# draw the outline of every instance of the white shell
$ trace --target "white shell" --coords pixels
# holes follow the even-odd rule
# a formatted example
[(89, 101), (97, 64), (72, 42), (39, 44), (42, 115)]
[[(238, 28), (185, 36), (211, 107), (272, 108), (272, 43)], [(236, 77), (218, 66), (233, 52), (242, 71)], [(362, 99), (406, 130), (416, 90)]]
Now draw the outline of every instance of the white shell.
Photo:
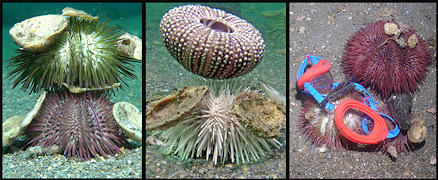
[(34, 107), (30, 112), (23, 116), (14, 116), (2, 123), (2, 138), (3, 142), (2, 145), (5, 146), (10, 146), (15, 138), (23, 134), (25, 132), (24, 131), (31, 122), (35, 116), (38, 112), (46, 96), (46, 92), (44, 91), (40, 96), (37, 101), (37, 102)]
[(43, 15), (41, 16), (34, 17), (15, 24), (13, 28), (10, 29), (9, 33), (16, 44), (23, 48), (25, 50), (33, 52), (41, 52), (55, 42), (57, 38), (66, 27), (67, 25), (67, 19), (60, 15)]
[(142, 40), (140, 39), (136, 36), (134, 36), (128, 33), (126, 33), (117, 38), (119, 39), (117, 43), (117, 51), (126, 56), (137, 60), (142, 60)]
[(133, 140), (139, 142), (141, 142), (142, 138), (142, 114), (143, 113), (139, 112), (138, 108), (131, 104), (126, 102), (117, 102), (113, 107), (113, 114), (116, 121), (122, 129), (126, 135), (132, 139)]

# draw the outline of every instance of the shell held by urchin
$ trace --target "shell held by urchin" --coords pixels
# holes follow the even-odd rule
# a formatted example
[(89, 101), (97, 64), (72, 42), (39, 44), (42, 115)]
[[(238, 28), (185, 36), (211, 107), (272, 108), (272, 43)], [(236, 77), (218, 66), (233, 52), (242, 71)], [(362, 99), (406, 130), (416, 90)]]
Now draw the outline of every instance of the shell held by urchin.
[(18, 55), (9, 60), (10, 63), (8, 67), (15, 67), (15, 69), (9, 73), (7, 77), (16, 78), (13, 83), (15, 88), (18, 84), (22, 84), (21, 89), (26, 90), (30, 88), (32, 92), (38, 92), (42, 89), (53, 90), (60, 87), (65, 83), (67, 87), (90, 88), (103, 88), (111, 86), (120, 82), (124, 82), (120, 74), (133, 78), (137, 78), (126, 65), (131, 65), (132, 59), (120, 55), (116, 50), (116, 45), (118, 40), (119, 32), (116, 28), (108, 25), (108, 21), (94, 20), (87, 20), (72, 16), (68, 18), (68, 24), (54, 43), (39, 52), (32, 52), (25, 49), (18, 50)]
[(73, 94), (65, 90), (61, 90), (48, 94), (36, 116), (26, 129), (25, 134), (31, 138), (26, 146), (34, 146), (38, 145), (44, 147), (49, 147), (55, 145), (59, 147), (60, 153), (64, 154), (68, 159), (71, 157), (77, 157), (84, 161), (94, 157), (101, 156), (108, 158), (108, 155), (123, 154), (123, 152), (120, 148), (127, 144), (124, 136), (119, 133), (119, 128), (114, 119), (112, 110), (113, 104), (107, 97), (107, 95), (97, 92), (89, 92)]

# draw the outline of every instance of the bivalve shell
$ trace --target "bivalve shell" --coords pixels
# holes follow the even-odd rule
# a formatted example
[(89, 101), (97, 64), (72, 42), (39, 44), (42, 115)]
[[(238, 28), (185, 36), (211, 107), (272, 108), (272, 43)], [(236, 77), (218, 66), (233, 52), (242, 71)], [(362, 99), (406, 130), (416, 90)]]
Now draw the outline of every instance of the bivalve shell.
[(23, 48), (25, 50), (33, 52), (41, 52), (54, 43), (61, 33), (67, 26), (67, 19), (60, 15), (43, 15), (28, 19), (16, 24), (10, 29), (9, 33), (16, 44)]
[(142, 114), (137, 107), (132, 104), (125, 102), (117, 102), (113, 107), (113, 115), (116, 121), (122, 129), (126, 135), (135, 141), (140, 142), (142, 141)]
[(194, 86), (192, 87), (185, 87), (179, 90), (174, 93), (164, 97), (158, 100), (153, 101), (147, 104), (146, 109), (146, 130), (166, 129), (174, 125), (175, 125), (191, 112), (202, 99), (210, 90), (207, 86)]
[(281, 131), (286, 128), (286, 123), (285, 119), (286, 117), (284, 108), (280, 105), (270, 100), (264, 96), (258, 93), (252, 92), (244, 92), (236, 97), (236, 101), (233, 109), (237, 116), (241, 118), (241, 121), (246, 127), (257, 135), (264, 138), (272, 138), (281, 135)]

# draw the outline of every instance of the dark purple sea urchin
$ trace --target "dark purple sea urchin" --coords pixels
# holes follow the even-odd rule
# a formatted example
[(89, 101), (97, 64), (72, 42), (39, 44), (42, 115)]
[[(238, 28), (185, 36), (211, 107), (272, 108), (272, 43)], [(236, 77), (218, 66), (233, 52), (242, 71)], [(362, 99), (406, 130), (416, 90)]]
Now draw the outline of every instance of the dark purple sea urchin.
[(125, 139), (119, 135), (119, 128), (116, 123), (112, 114), (112, 109), (113, 103), (110, 102), (104, 94), (85, 92), (86, 93), (73, 94), (67, 91), (56, 91), (58, 92), (48, 94), (41, 108), (36, 116), (24, 133), (32, 138), (28, 144), (30, 146), (41, 145), (39, 146), (47, 147), (58, 144), (60, 152), (68, 158), (73, 157), (78, 157), (87, 160), (98, 155), (108, 158), (108, 155), (123, 154), (119, 147), (126, 143)]
[[(392, 94), (412, 93), (418, 90), (418, 86), (425, 77), (429, 65), (431, 61), (429, 52), (422, 38), (417, 35), (418, 42), (413, 49), (407, 46), (403, 47), (396, 42), (394, 36), (386, 34), (384, 28), (385, 23), (391, 22), (379, 21), (374, 24), (370, 24), (356, 32), (347, 42), (342, 61), (342, 66), (347, 77), (354, 77), (354, 80), (366, 87), (369, 87), (384, 99), (386, 99)], [(406, 42), (416, 32), (411, 28), (400, 27), (400, 24), (397, 24), (398, 28), (403, 30), (399, 37)]]

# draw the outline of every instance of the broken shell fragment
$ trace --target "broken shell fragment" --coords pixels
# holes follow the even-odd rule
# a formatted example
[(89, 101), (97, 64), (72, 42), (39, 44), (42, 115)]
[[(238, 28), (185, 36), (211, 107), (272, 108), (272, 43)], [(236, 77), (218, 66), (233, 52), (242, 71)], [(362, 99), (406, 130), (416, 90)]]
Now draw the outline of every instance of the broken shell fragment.
[(396, 23), (385, 23), (384, 25), (384, 29), (385, 33), (389, 35), (393, 35), (397, 34), (401, 32)]
[(282, 105), (280, 105), (270, 100), (261, 94), (253, 92), (244, 92), (236, 97), (236, 102), (233, 109), (237, 116), (241, 118), (241, 122), (251, 131), (257, 135), (264, 138), (272, 138), (281, 135), (281, 131), (286, 127), (285, 115), (285, 111)]
[(426, 131), (427, 129), (425, 125), (424, 126), (424, 121), (421, 119), (418, 118), (413, 121), (415, 122), (412, 122), (412, 125), (408, 131), (408, 138), (410, 142), (415, 143), (419, 143), (425, 140), (426, 136)]
[(62, 16), (68, 16), (79, 17), (85, 20), (94, 20), (98, 19), (98, 17), (92, 16), (88, 14), (84, 11), (80, 10), (78, 10), (68, 7), (67, 7), (62, 10)]
[(42, 104), (46, 96), (46, 92), (44, 91), (40, 96), (37, 101), (37, 102), (34, 107), (30, 112), (23, 116), (14, 116), (2, 123), (2, 138), (3, 142), (2, 145), (5, 146), (10, 146), (16, 137), (21, 136), (24, 132), (24, 131), (31, 122), (41, 107)]
[(157, 100), (151, 102), (146, 105), (146, 130), (163, 130), (175, 125), (180, 121), (184, 119), (184, 117), (190, 113), (202, 99), (210, 90), (207, 86), (195, 86), (191, 87), (185, 87), (169, 95)]
[(14, 42), (25, 50), (33, 52), (41, 52), (55, 42), (61, 33), (67, 26), (67, 20), (65, 17), (58, 15), (44, 15), (31, 18), (15, 24), (13, 28), (10, 29), (9, 33), (12, 38)]
[(116, 121), (122, 129), (126, 135), (135, 141), (140, 142), (142, 141), (142, 113), (140, 112), (139, 111), (137, 107), (129, 103), (125, 102), (117, 102), (113, 107), (113, 115)]
[(97, 87), (83, 88), (75, 86), (69, 85), (66, 83), (62, 83), (62, 85), (66, 87), (72, 93), (80, 93), (88, 91), (103, 91), (110, 90), (112, 89), (120, 86), (120, 83), (114, 83), (111, 85), (110, 85), (103, 87)]
[(138, 36), (133, 36), (128, 33), (126, 33), (117, 38), (119, 39), (117, 42), (117, 51), (119, 51), (122, 55), (138, 60), (142, 61), (142, 40), (137, 37)]
[(408, 44), (411, 49), (415, 47), (416, 46), (418, 42), (418, 38), (417, 38), (416, 34), (414, 34), (410, 36), (408, 40)]

